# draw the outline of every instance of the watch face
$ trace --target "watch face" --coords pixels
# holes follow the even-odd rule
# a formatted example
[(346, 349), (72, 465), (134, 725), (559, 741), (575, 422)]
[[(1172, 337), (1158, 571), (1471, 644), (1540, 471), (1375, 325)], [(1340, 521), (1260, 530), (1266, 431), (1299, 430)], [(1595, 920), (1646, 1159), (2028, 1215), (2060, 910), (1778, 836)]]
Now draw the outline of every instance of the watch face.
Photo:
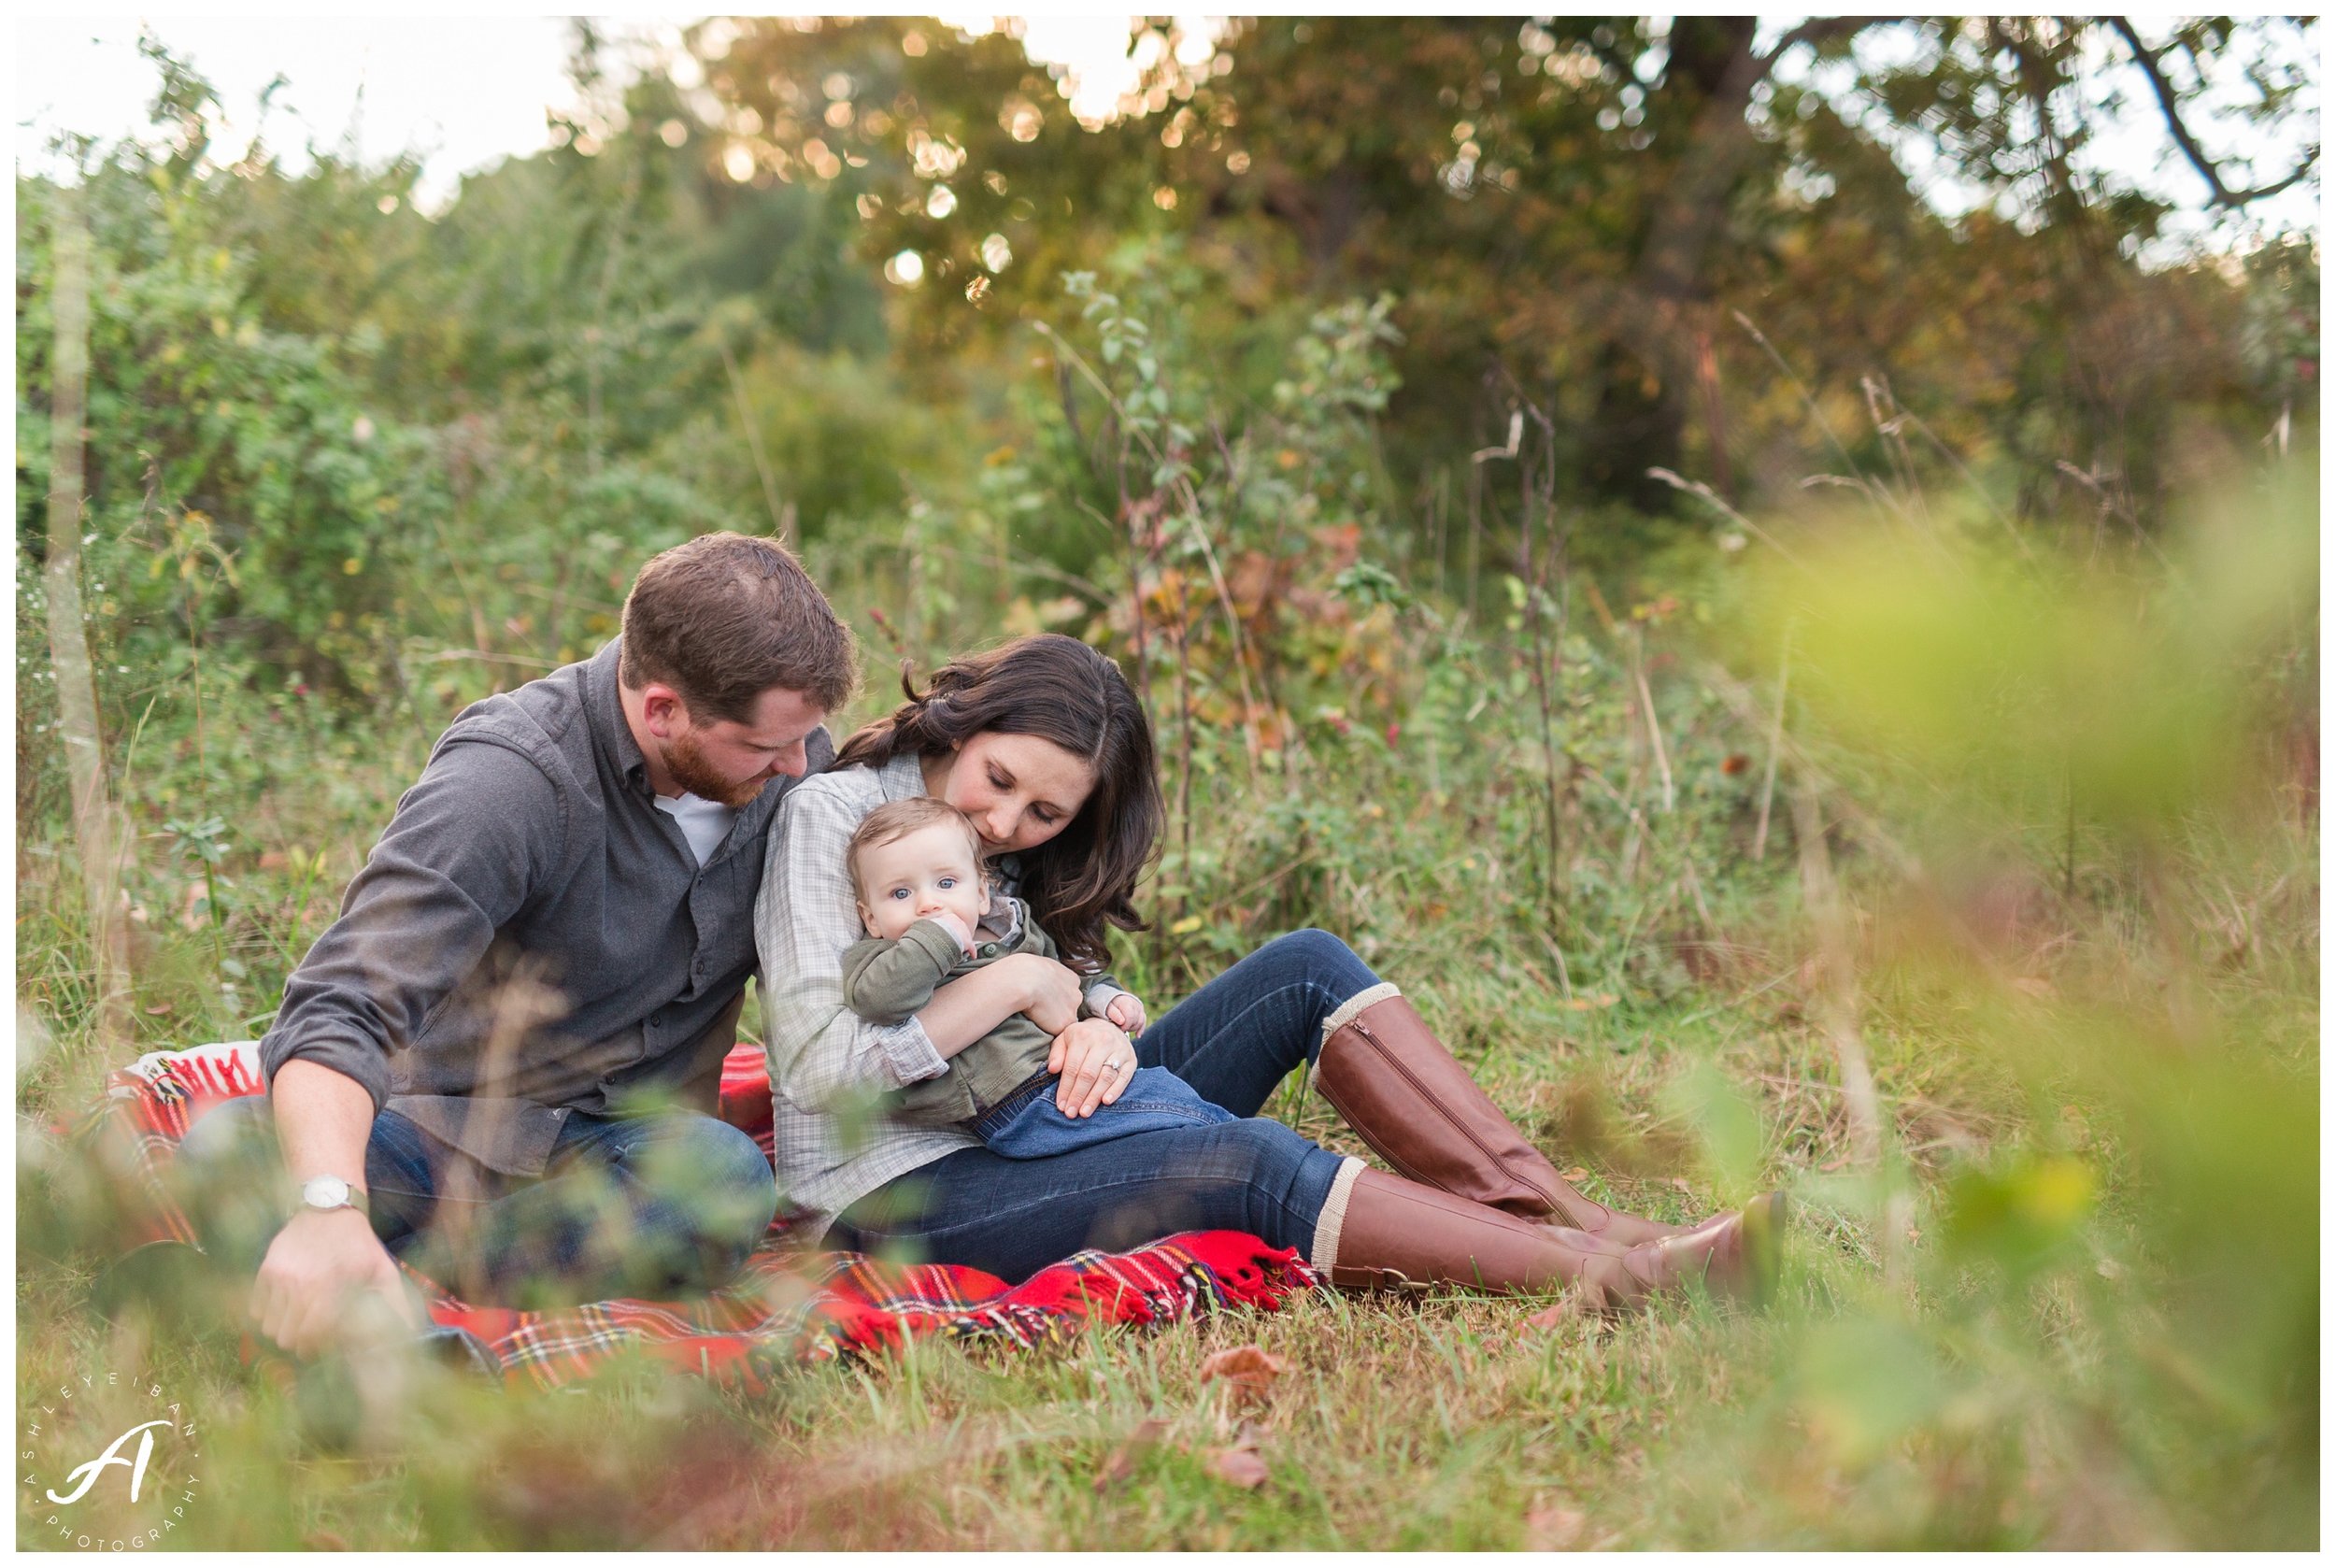
[(331, 1208), (342, 1206), (349, 1203), (350, 1190), (348, 1183), (340, 1177), (327, 1175), (310, 1178), (302, 1188), (303, 1201), (307, 1206), (318, 1208)]

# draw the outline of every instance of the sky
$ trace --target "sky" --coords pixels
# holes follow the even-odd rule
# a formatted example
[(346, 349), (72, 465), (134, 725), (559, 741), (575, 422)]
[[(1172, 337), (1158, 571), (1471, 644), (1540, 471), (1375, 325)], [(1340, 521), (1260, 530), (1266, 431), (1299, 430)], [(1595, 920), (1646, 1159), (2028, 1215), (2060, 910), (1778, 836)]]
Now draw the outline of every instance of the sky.
[[(547, 146), (547, 109), (571, 106), (566, 18), (474, 15), (459, 19), (327, 17), (221, 19), (150, 13), (150, 19), (23, 19), (15, 25), (14, 115), (20, 170), (55, 170), (47, 144), (61, 130), (113, 138), (143, 128), (157, 73), (136, 51), (141, 24), (205, 73), (220, 92), (226, 117), (216, 139), (231, 163), (257, 129), (295, 171), (306, 147), (349, 148), (369, 162), (412, 150), (425, 159), (418, 194), (424, 211), (443, 207), (464, 173)], [(1099, 119), (1135, 78), (1124, 16), (1034, 16), (1024, 20), (1024, 43), (1034, 58), (1069, 65), (1075, 111)], [(2178, 159), (2130, 65), (2104, 58), (2094, 91), (2129, 100), (2098, 150), (2102, 162), (2148, 188), (2195, 204), (2203, 186)], [(2317, 191), (2302, 186), (2258, 206), (2240, 221), (2178, 219), (2157, 261), (2172, 261), (2190, 245), (2212, 250), (2245, 247), (2258, 231), (2317, 230)], [(677, 36), (677, 23), (635, 17), (609, 24), (624, 37), (619, 53), (643, 59)], [(1930, 201), (1949, 213), (1969, 206), (1969, 194), (1925, 174), (1920, 148), (1907, 147), (1900, 157)], [(2259, 149), (2258, 172), (2275, 169), (2317, 131), (2316, 107), (2285, 145)], [(257, 100), (278, 73), (290, 79), (261, 120)], [(987, 28), (988, 18), (945, 11), (943, 17), (960, 27)], [(2219, 152), (2241, 149), (2210, 123), (2204, 138)], [(1183, 19), (1195, 38), (1213, 31), (1198, 19)], [(1790, 18), (1765, 24), (1765, 37), (1789, 27)]]
[[(385, 160), (407, 150), (427, 152), (424, 187), (444, 198), (462, 174), (510, 154), (534, 152), (546, 145), (546, 107), (570, 103), (565, 19), (484, 16), (434, 27), (408, 19), (161, 18), (149, 22), (159, 38), (211, 79), (225, 107), (230, 163), (260, 124), (256, 102), (274, 76), (291, 78), (272, 103), (264, 129), (268, 142), (298, 168), (305, 146), (338, 147), (351, 136), (365, 160)], [(143, 128), (159, 76), (136, 51), (141, 24), (135, 18), (24, 19), (16, 23), (15, 97), (16, 143), (19, 169), (50, 167), (44, 145), (60, 130), (114, 138)], [(459, 28), (463, 47), (448, 48), (448, 27)]]
[[(368, 162), (410, 151), (425, 154), (418, 195), (426, 211), (450, 199), (461, 176), (506, 156), (530, 154), (547, 146), (547, 109), (572, 107), (576, 96), (566, 78), (570, 24), (565, 17), (477, 16), (437, 22), (415, 17), (207, 18), (163, 14), (147, 18), (31, 18), (15, 24), (15, 143), (20, 170), (56, 168), (48, 146), (60, 130), (113, 139), (143, 128), (158, 78), (137, 49), (142, 26), (211, 79), (226, 113), (216, 138), (232, 163), (259, 129), (293, 171), (305, 165), (304, 148), (352, 146)], [(1075, 111), (1104, 115), (1135, 78), (1125, 15), (1028, 17), (1023, 39), (1033, 57), (1072, 67)], [(676, 23), (620, 18), (610, 26), (627, 36), (619, 52), (643, 55), (679, 36)], [(989, 17), (943, 11), (944, 20), (970, 30), (988, 31)], [(262, 121), (256, 104), (278, 74), (289, 78)]]

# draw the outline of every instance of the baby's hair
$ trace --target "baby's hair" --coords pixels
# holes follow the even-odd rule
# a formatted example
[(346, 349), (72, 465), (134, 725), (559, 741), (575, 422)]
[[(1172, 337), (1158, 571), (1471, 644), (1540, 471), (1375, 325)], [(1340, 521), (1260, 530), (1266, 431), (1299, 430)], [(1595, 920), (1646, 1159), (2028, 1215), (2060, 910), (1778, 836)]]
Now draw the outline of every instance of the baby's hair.
[(861, 893), (860, 862), (864, 850), (890, 844), (933, 824), (949, 823), (965, 834), (977, 874), (981, 867), (981, 842), (977, 830), (964, 813), (935, 796), (917, 796), (880, 805), (864, 817), (847, 846), (847, 868), (856, 894)]

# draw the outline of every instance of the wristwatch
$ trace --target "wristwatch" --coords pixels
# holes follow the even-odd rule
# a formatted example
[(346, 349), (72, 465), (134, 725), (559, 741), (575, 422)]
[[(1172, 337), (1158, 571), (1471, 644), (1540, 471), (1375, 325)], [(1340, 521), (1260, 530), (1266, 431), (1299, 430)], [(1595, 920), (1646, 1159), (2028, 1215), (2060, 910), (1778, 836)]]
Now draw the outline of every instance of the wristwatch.
[(342, 1208), (353, 1208), (362, 1214), (369, 1214), (365, 1194), (354, 1189), (342, 1177), (329, 1174), (309, 1177), (300, 1189), (303, 1205), (311, 1210), (327, 1211)]

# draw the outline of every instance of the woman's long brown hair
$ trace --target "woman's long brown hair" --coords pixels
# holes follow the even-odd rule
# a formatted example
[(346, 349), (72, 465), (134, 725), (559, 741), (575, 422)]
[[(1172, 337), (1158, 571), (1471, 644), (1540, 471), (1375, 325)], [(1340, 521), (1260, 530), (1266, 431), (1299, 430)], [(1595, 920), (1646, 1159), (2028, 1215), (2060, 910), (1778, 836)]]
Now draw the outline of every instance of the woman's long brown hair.
[(1078, 812), (1054, 838), (1020, 855), (1023, 896), (1036, 919), (1077, 968), (1097, 968), (1106, 961), (1105, 922), (1131, 931), (1147, 929), (1131, 902), (1134, 886), (1156, 846), (1164, 815), (1149, 724), (1124, 676), (1110, 659), (1075, 638), (1042, 633), (958, 659), (937, 670), (921, 694), (904, 669), (904, 704), (888, 717), (864, 726), (845, 742), (833, 765), (883, 765), (905, 749), (925, 759), (985, 733), (1030, 735), (1051, 742), (1090, 763), (1097, 782)]

